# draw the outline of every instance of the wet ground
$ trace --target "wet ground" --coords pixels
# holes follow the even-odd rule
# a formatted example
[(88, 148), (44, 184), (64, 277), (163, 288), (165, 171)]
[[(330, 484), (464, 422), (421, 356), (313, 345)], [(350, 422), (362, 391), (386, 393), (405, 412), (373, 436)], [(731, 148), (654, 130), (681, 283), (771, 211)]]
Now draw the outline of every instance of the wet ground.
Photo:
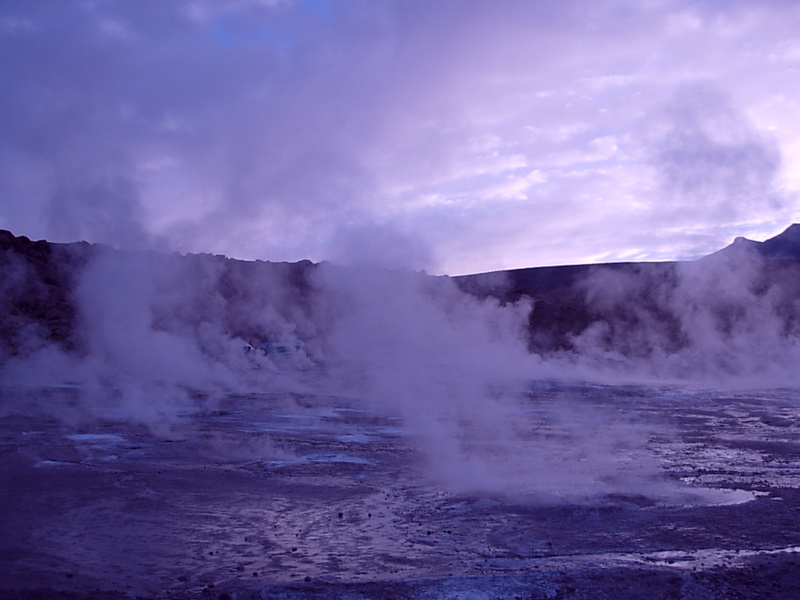
[[(625, 489), (584, 495), (515, 496), (454, 491), (427, 478), (423, 457), (396, 417), (371, 411), (354, 399), (299, 394), (243, 394), (199, 401), (159, 431), (111, 414), (89, 417), (80, 410), (80, 389), (3, 389), (0, 416), (0, 598), (298, 598), (520, 599), (665, 598), (700, 600), (739, 598), (800, 598), (800, 421), (797, 390), (722, 392), (659, 387), (577, 385), (551, 382), (534, 385), (530, 394), (531, 424), (551, 413), (541, 407), (562, 407), (557, 414), (605, 415), (595, 427), (636, 426), (645, 433), (643, 444), (674, 492), (650, 491), (639, 481)], [(557, 436), (540, 423), (531, 429), (530, 440)], [(565, 433), (580, 437), (583, 427)]]

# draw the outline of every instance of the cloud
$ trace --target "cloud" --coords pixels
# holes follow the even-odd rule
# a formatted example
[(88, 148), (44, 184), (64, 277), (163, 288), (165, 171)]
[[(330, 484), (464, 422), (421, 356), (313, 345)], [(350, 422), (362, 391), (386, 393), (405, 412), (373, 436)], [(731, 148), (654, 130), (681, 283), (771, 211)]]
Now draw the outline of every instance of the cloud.
[(775, 212), (780, 211), (783, 200), (776, 191), (775, 180), (780, 164), (780, 154), (773, 140), (753, 129), (742, 114), (736, 110), (729, 98), (715, 86), (706, 83), (682, 87), (665, 111), (666, 119), (661, 125), (665, 130), (654, 144), (653, 159), (665, 201), (676, 212), (681, 212), (684, 218), (705, 217), (713, 222), (727, 222), (751, 219), (764, 211)]
[[(654, 196), (666, 188), (651, 181), (653, 160), (671, 177), (673, 200), (702, 194), (707, 211), (693, 213), (699, 225), (724, 228), (748, 219), (754, 231), (794, 215), (784, 200), (798, 156), (791, 142), (799, 125), (790, 101), (798, 91), (781, 60), (794, 34), (785, 27), (794, 8), (787, 4), (689, 3), (676, 0), (638, 5), (610, 0), (593, 4), (518, 1), (442, 3), (384, 0), (372, 2), (252, 1), (211, 2), (191, 0), (171, 2), (59, 3), (5, 2), (0, 14), (2, 53), (9, 68), (2, 72), (0, 164), (0, 225), (33, 237), (165, 244), (180, 250), (219, 252), (243, 258), (326, 259), (331, 237), (353, 223), (376, 222), (416, 234), (440, 258), (439, 269), (452, 273), (630, 255), (641, 249), (633, 233), (644, 228), (685, 248), (696, 240), (664, 230), (663, 207)], [(724, 111), (736, 140), (722, 140), (709, 130), (707, 101)], [(654, 151), (641, 137), (652, 120), (671, 124)], [(662, 106), (677, 90), (686, 106), (665, 116)], [(687, 91), (686, 82), (709, 80), (719, 93)], [(591, 228), (592, 246), (572, 249), (568, 242)], [(746, 210), (748, 199), (773, 186), (767, 200)], [(732, 191), (737, 210), (724, 210), (719, 197)], [(676, 45), (675, 36), (691, 36), (691, 43)]]

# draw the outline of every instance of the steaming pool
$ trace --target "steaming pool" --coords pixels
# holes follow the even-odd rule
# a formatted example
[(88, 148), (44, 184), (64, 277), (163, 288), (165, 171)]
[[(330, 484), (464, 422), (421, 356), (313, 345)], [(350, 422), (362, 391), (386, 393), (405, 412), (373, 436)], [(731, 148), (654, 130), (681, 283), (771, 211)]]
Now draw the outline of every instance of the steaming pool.
[(99, 412), (84, 401), (81, 387), (2, 389), (0, 587), (3, 598), (406, 598), (410, 599), (759, 598), (800, 598), (800, 391), (789, 389), (727, 392), (664, 386), (619, 386), (539, 381), (520, 402), (513, 433), (480, 430), (456, 416), (438, 428), (408, 427), (408, 415), (393, 414), (361, 398), (310, 393), (244, 393), (213, 397), (197, 394), (159, 427), (115, 409)]

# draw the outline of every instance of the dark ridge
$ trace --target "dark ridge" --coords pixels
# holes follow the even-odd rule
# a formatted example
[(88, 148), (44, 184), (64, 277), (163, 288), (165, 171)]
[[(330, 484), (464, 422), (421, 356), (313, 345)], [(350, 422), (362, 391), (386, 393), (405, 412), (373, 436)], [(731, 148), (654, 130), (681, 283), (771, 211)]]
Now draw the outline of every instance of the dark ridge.
[[(81, 242), (64, 244), (35, 241), (0, 229), (0, 358), (30, 352), (51, 343), (69, 352), (84, 351), (78, 323), (91, 320), (92, 315), (81, 314), (75, 297), (76, 289), (92, 259), (111, 254), (138, 256), (162, 266), (174, 265), (179, 276), (173, 284), (182, 286), (191, 305), (179, 316), (181, 326), (190, 329), (199, 327), (204, 315), (220, 318), (226, 334), (255, 341), (268, 339), (272, 334), (254, 319), (252, 307), (260, 301), (276, 307), (290, 306), (298, 310), (308, 309), (312, 288), (311, 275), (316, 265), (308, 260), (295, 263), (250, 262), (206, 254), (168, 255), (146, 252), (134, 253), (116, 250), (106, 245)], [(155, 311), (153, 327), (168, 330), (176, 316)], [(220, 311), (213, 303), (220, 300), (223, 307)], [(278, 280), (284, 285), (273, 285)]]
[(0, 355), (14, 353), (31, 340), (56, 343), (68, 350), (74, 350), (76, 346), (73, 334), (76, 311), (72, 299), (72, 292), (77, 282), (78, 274), (99, 248), (85, 242), (69, 244), (53, 244), (43, 240), (33, 241), (24, 236), (16, 237), (10, 232), (0, 229), (0, 308), (4, 317), (0, 321)]
[(800, 224), (793, 224), (782, 233), (761, 243), (759, 247), (760, 254), (767, 258), (771, 258), (800, 259)]
[(796, 260), (800, 259), (800, 224), (792, 224), (780, 234), (762, 242), (754, 241), (740, 236), (735, 239), (732, 244), (710, 255), (710, 257), (735, 255), (744, 252), (754, 252), (767, 259), (785, 259)]
[[(637, 296), (628, 299), (646, 306), (655, 306), (651, 291), (660, 289), (665, 281), (675, 283), (677, 263), (671, 262), (647, 263), (615, 263), (531, 268), (456, 277), (459, 288), (478, 297), (496, 297), (502, 302), (514, 302), (526, 298), (533, 302), (533, 307), (529, 317), (529, 350), (540, 353), (575, 349), (573, 340), (593, 324), (599, 321), (623, 324), (631, 328), (640, 325), (630, 318), (634, 312), (625, 307), (615, 305), (613, 309), (598, 304), (593, 296), (593, 289), (597, 283), (607, 282), (619, 294), (636, 281)], [(652, 313), (664, 312), (653, 307)]]
[(539, 353), (579, 349), (581, 340), (589, 331), (600, 332), (594, 340), (596, 347), (626, 355), (651, 355), (658, 352), (672, 352), (687, 346), (695, 332), (687, 331), (680, 312), (690, 307), (684, 305), (700, 301), (709, 321), (725, 335), (729, 335), (756, 311), (767, 309), (777, 320), (782, 334), (787, 337), (800, 333), (800, 232), (800, 224), (793, 224), (779, 235), (760, 243), (740, 237), (727, 247), (695, 262), (621, 263), (530, 268), (463, 276), (455, 279), (462, 290), (480, 297), (494, 297), (503, 302), (515, 302), (523, 297), (534, 303), (529, 320), (529, 349)]
[[(779, 235), (762, 243), (740, 238), (721, 251), (694, 262), (620, 263), (529, 268), (454, 277), (453, 281), (462, 291), (479, 298), (506, 303), (531, 302), (528, 324), (529, 350), (539, 353), (579, 350), (590, 334), (594, 347), (626, 355), (649, 355), (677, 350), (689, 344), (697, 332), (687, 330), (681, 312), (704, 310), (714, 327), (727, 334), (754, 317), (750, 300), (780, 320), (777, 326), (784, 336), (800, 335), (800, 225), (793, 225)], [(186, 298), (185, 310), (154, 310), (153, 327), (164, 330), (199, 331), (210, 317), (224, 334), (258, 343), (269, 340), (274, 334), (259, 316), (264, 311), (274, 311), (284, 322), (298, 324), (297, 336), (307, 340), (321, 332), (301, 329), (315, 309), (314, 271), (320, 266), (312, 262), (278, 263), (239, 260), (205, 254), (124, 253), (103, 245), (85, 243), (57, 244), (0, 231), (0, 358), (27, 352), (51, 343), (69, 351), (84, 351), (80, 323), (92, 320), (92, 315), (82, 314), (74, 295), (91, 260), (111, 253), (143, 257), (154, 265), (168, 265), (177, 276), (169, 285), (179, 286)], [(439, 278), (418, 274), (435, 285)], [(324, 328), (324, 318), (316, 322)]]

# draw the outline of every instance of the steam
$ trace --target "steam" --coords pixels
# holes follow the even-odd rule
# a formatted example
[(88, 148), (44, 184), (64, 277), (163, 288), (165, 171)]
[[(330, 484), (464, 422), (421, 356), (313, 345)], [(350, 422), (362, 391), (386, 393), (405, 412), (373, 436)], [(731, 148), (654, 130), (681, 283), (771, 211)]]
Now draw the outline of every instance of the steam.
[[(573, 351), (544, 357), (528, 352), (530, 318), (537, 304), (525, 298), (502, 302), (503, 278), (487, 281), (497, 296), (465, 294), (449, 277), (433, 277), (403, 268), (242, 262), (211, 255), (168, 255), (94, 247), (85, 262), (64, 259), (64, 268), (73, 263), (71, 299), (76, 309), (72, 347), (45, 339), (34, 325), (20, 330), (29, 338), (2, 363), (3, 384), (77, 385), (78, 416), (50, 409), (57, 418), (111, 418), (146, 426), (157, 435), (176, 436), (183, 413), (212, 408), (231, 393), (267, 393), (286, 398), (318, 394), (347, 397), (371, 413), (394, 416), (424, 462), (430, 484), (457, 492), (498, 494), (525, 501), (578, 501), (607, 494), (629, 493), (667, 500), (682, 497), (678, 485), (666, 480), (649, 448), (655, 427), (570, 391), (541, 393), (536, 381), (600, 378), (612, 381), (643, 377), (701, 382), (771, 383), (792, 380), (800, 328), (795, 318), (798, 290), (789, 263), (766, 260), (744, 243), (694, 263), (597, 269), (580, 284), (595, 322), (572, 338)], [(250, 441), (224, 437), (210, 440), (207, 451), (232, 458), (283, 451), (268, 440)], [(48, 286), (31, 264), (9, 252), (3, 256), (9, 275), (6, 302), (15, 302), (14, 285)], [(266, 342), (304, 349), (280, 362), (253, 349)]]
[[(635, 212), (616, 204), (620, 224), (645, 213), (682, 231), (690, 225), (760, 222), (786, 214), (790, 205), (779, 191), (780, 157), (775, 143), (747, 120), (722, 90), (736, 83), (715, 64), (690, 71), (718, 73), (721, 83), (682, 86), (662, 116), (648, 114), (663, 81), (637, 88), (642, 72), (606, 76), (620, 66), (603, 58), (579, 77), (570, 65), (584, 65), (584, 30), (552, 31), (576, 20), (544, 3), (511, 2), (501, 11), (475, 3), (458, 12), (431, 2), (398, 11), (392, 2), (366, 11), (350, 7), (323, 17), (274, 2), (159, 4), (158, 13), (116, 3), (51, 3), (47, 7), (16, 1), (1, 26), (4, 42), (23, 67), (0, 73), (6, 92), (0, 100), (4, 128), (0, 220), (59, 239), (90, 239), (139, 250), (169, 243), (171, 247), (235, 248), (238, 255), (329, 256), (348, 266), (244, 263), (219, 257), (94, 250), (85, 262), (70, 262), (69, 295), (57, 301), (75, 308), (73, 334), (45, 332), (46, 314), (3, 331), (0, 376), (4, 384), (77, 384), (81, 411), (96, 417), (110, 414), (170, 436), (181, 412), (207, 407), (231, 392), (324, 393), (358, 398), (367, 408), (397, 416), (425, 459), (432, 481), (456, 490), (572, 499), (612, 491), (660, 489), (659, 469), (647, 451), (649, 430), (567, 394), (552, 403), (530, 389), (534, 380), (586, 377), (618, 381), (634, 377), (751, 384), (798, 381), (797, 274), (766, 278), (784, 267), (743, 251), (671, 267), (595, 271), (581, 285), (595, 321), (571, 338), (572, 351), (542, 358), (528, 353), (529, 301), (504, 302), (463, 294), (448, 278), (431, 278), (408, 269), (437, 268), (435, 254), (405, 232), (367, 223), (367, 215), (405, 222), (477, 263), (490, 254), (464, 236), (480, 227), (482, 242), (500, 234), (502, 246), (531, 224), (530, 211), (553, 232), (559, 220), (574, 232), (577, 211), (564, 209), (564, 188), (575, 198), (629, 199), (638, 187), (593, 189), (615, 172), (638, 182), (639, 155), (648, 157), (660, 184), (657, 211), (641, 193)], [(49, 274), (7, 252), (0, 259), (0, 310), (49, 288)], [(626, 55), (658, 56), (675, 44), (675, 37), (620, 35), (617, 11), (599, 10), (590, 35), (640, 45)], [(267, 341), (306, 348), (283, 366), (254, 350)], [(630, 116), (648, 113), (646, 148), (628, 147)], [(564, 57), (563, 67), (531, 77), (531, 56)], [(762, 65), (753, 52), (728, 63), (760, 77)], [(651, 29), (652, 6), (630, 21)], [(736, 55), (741, 39), (733, 35), (722, 44)], [(782, 11), (766, 12), (766, 25), (784, 19)], [(587, 142), (609, 152), (585, 153)], [(621, 236), (617, 223), (599, 229)]]
[[(327, 333), (326, 349), (343, 381), (358, 388), (360, 394), (374, 407), (400, 415), (409, 433), (418, 441), (436, 473), (481, 487), (490, 466), (482, 462), (486, 457), (469, 449), (468, 444), (514, 443), (519, 437), (511, 425), (521, 412), (517, 402), (535, 364), (525, 351), (523, 328), (528, 307), (523, 304), (504, 308), (463, 295), (449, 279), (431, 279), (418, 273), (371, 268), (349, 269), (326, 267), (320, 273), (324, 314), (334, 315), (331, 328)], [(348, 381), (355, 374), (358, 381)]]
[(795, 365), (800, 353), (800, 328), (796, 318), (798, 285), (792, 263), (767, 259), (748, 246), (734, 245), (724, 251), (694, 262), (639, 266), (626, 271), (603, 269), (595, 271), (582, 282), (588, 304), (600, 318), (573, 339), (576, 361), (585, 366), (593, 364), (620, 376), (622, 372), (719, 385), (792, 385), (798, 382)]
[[(335, 385), (350, 387), (369, 408), (398, 416), (424, 456), (432, 480), (455, 491), (493, 493), (534, 501), (577, 500), (605, 493), (646, 489), (662, 496), (670, 493), (646, 447), (649, 432), (638, 424), (611, 417), (600, 408), (585, 406), (578, 397), (561, 397), (556, 404), (530, 389), (534, 379), (569, 375), (527, 352), (529, 301), (504, 304), (493, 298), (482, 299), (463, 293), (450, 278), (433, 278), (409, 271), (372, 268), (342, 268), (326, 265), (318, 271), (319, 313), (330, 326), (325, 332), (325, 347)], [(598, 427), (605, 420), (610, 427)]]
[[(450, 279), (408, 270), (370, 266), (246, 263), (215, 256), (188, 256), (99, 249), (76, 274), (72, 297), (77, 309), (74, 348), (70, 353), (43, 339), (6, 361), (1, 372), (5, 384), (75, 384), (83, 416), (127, 421), (146, 426), (158, 435), (176, 436), (182, 413), (214, 407), (227, 394), (244, 392), (342, 395), (361, 403), (368, 411), (395, 417), (425, 463), (430, 483), (458, 492), (501, 494), (527, 500), (577, 500), (602, 494), (644, 488), (661, 490), (664, 486), (658, 467), (646, 449), (649, 432), (636, 423), (614, 418), (600, 407), (585, 407), (579, 398), (564, 396), (555, 403), (531, 390), (533, 380), (570, 375), (527, 351), (528, 321), (532, 305), (528, 300), (507, 303), (466, 294)], [(300, 341), (305, 351), (280, 364), (256, 351), (243, 351), (268, 341), (292, 346)], [(226, 438), (213, 441), (223, 455), (241, 457), (251, 452), (278, 451), (271, 443), (233, 447), (235, 441)]]
[(377, 224), (364, 223), (339, 229), (333, 237), (330, 245), (331, 256), (334, 263), (350, 266), (370, 267), (381, 267), (389, 269), (418, 269), (429, 268), (433, 260), (432, 252), (421, 239), (386, 224)]
[[(242, 350), (248, 343), (293, 339), (295, 326), (289, 324), (272, 303), (292, 284), (279, 277), (265, 279), (246, 287), (247, 264), (210, 256), (189, 257), (142, 252), (120, 252), (101, 247), (76, 276), (71, 298), (76, 308), (73, 352), (38, 338), (32, 328), (25, 330), (29, 337), (18, 353), (3, 365), (2, 378), (9, 383), (46, 385), (75, 384), (82, 388), (82, 409), (97, 416), (113, 416), (146, 426), (158, 433), (169, 434), (180, 412), (199, 408), (198, 399), (211, 404), (222, 394), (245, 389), (275, 389), (280, 383), (268, 375), (276, 366), (263, 356), (249, 356)], [(251, 333), (247, 340), (238, 333), (244, 331)]]
[[(146, 426), (158, 435), (175, 436), (182, 413), (212, 408), (229, 394), (255, 392), (282, 396), (323, 394), (354, 399), (371, 413), (395, 417), (425, 463), (430, 483), (457, 492), (499, 494), (526, 501), (573, 501), (616, 493), (642, 494), (661, 499), (680, 497), (680, 489), (666, 480), (649, 448), (654, 428), (573, 392), (541, 393), (535, 382), (593, 377), (616, 381), (643, 376), (699, 382), (771, 383), (796, 380), (792, 370), (798, 356), (797, 285), (791, 263), (765, 259), (747, 244), (739, 244), (697, 262), (595, 269), (580, 283), (594, 323), (571, 338), (573, 351), (542, 357), (528, 352), (530, 318), (537, 304), (523, 296), (514, 302), (501, 300), (507, 280), (492, 277), (483, 283), (496, 294), (467, 294), (449, 277), (434, 277), (404, 268), (242, 262), (211, 255), (168, 255), (94, 247), (83, 262), (63, 251), (61, 268), (71, 271), (74, 332), (69, 344), (55, 344), (33, 325), (18, 329), (25, 338), (2, 364), (3, 384), (76, 385), (80, 416), (121, 420)], [(4, 301), (11, 307), (22, 295), (47, 291), (46, 279), (31, 262), (7, 251)], [(222, 438), (210, 440), (208, 451), (232, 458), (280, 450), (273, 443)], [(297, 349), (282, 362), (251, 349), (267, 342)], [(362, 234), (412, 244), (412, 240), (373, 229)]]
[(54, 239), (93, 239), (119, 247), (140, 249), (150, 247), (156, 240), (143, 228), (144, 214), (140, 201), (138, 188), (133, 179), (126, 171), (121, 168), (106, 176), (90, 175), (84, 172), (72, 173), (58, 173), (59, 181), (47, 199), (45, 215), (48, 230)]

